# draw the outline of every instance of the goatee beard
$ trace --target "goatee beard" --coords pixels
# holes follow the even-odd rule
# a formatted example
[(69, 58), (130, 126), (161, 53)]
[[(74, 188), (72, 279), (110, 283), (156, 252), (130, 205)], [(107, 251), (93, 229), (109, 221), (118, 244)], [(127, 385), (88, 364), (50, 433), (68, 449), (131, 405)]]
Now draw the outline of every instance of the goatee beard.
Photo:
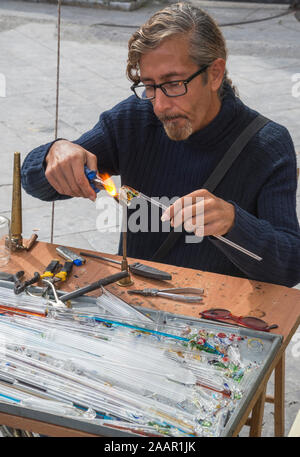
[(183, 125), (182, 126), (178, 126), (175, 120), (180, 118), (178, 117), (173, 117), (169, 116), (168, 118), (167, 116), (163, 118), (160, 118), (161, 122), (163, 123), (164, 129), (167, 135), (171, 140), (178, 141), (186, 140), (193, 132), (192, 126), (190, 121), (187, 118), (179, 117), (185, 119), (185, 121)]

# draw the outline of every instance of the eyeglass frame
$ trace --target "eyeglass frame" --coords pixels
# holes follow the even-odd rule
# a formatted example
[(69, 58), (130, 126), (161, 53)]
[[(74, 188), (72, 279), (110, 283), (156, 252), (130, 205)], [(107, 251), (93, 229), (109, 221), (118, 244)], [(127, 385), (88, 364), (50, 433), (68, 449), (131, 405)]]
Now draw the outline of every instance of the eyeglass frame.
[[(278, 325), (276, 324), (269, 325), (268, 323), (261, 319), (254, 316), (237, 316), (233, 315), (230, 311), (222, 308), (210, 308), (212, 309), (205, 310), (199, 313), (201, 317), (205, 319), (209, 319), (217, 321), (223, 321), (228, 319), (238, 323), (238, 325), (240, 325), (256, 330), (268, 332), (272, 329), (278, 328)], [(267, 325), (263, 328), (261, 327), (257, 327), (253, 325), (248, 325), (242, 320), (246, 318), (250, 318), (254, 320), (254, 319), (263, 323)], [(218, 316), (213, 313), (215, 311), (224, 311), (228, 313), (228, 315), (218, 317)]]
[[(207, 64), (201, 67), (198, 71), (194, 73), (186, 79), (185, 80), (181, 80), (167, 81), (163, 83), (159, 84), (146, 84), (134, 83), (130, 88), (134, 93), (138, 99), (143, 100), (151, 100), (155, 99), (156, 95), (156, 89), (161, 89), (164, 94), (165, 95), (172, 98), (182, 96), (186, 94), (188, 90), (187, 85), (190, 82), (197, 76), (203, 73), (203, 72), (211, 65)], [(185, 88), (185, 92), (183, 94), (175, 95), (171, 95), (167, 94), (166, 90), (163, 86), (167, 84), (174, 83), (179, 83), (177, 82), (182, 82)], [(153, 88), (154, 90), (154, 97), (144, 98), (139, 97), (135, 91), (135, 88), (140, 87), (149, 87), (149, 86)]]

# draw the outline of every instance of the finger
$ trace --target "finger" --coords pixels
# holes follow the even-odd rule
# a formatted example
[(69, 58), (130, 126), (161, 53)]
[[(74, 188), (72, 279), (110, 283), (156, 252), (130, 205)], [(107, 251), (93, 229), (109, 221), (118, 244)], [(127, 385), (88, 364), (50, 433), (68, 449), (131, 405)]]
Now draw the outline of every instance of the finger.
[(76, 156), (71, 160), (60, 160), (57, 165), (56, 170), (56, 175), (64, 189), (66, 195), (74, 196), (78, 197), (82, 196), (81, 190), (76, 178), (76, 169), (80, 170), (83, 166), (82, 163), (83, 161), (80, 157), (79, 160)]
[(67, 195), (73, 197), (79, 197), (83, 196), (81, 189), (78, 183), (72, 167), (75, 163), (75, 171), (78, 167), (79, 171), (83, 166), (77, 163), (82, 163), (83, 160), (79, 161), (75, 159), (71, 162), (63, 160), (58, 161), (53, 165), (47, 167), (47, 172), (46, 174), (49, 181), (58, 192), (63, 195)]
[(72, 196), (71, 194), (71, 190), (65, 180), (65, 178), (62, 172), (59, 168), (60, 167), (50, 167), (48, 166), (46, 170), (45, 175), (47, 179), (50, 184), (59, 194), (64, 195), (68, 195)]
[[(172, 204), (165, 210), (161, 217), (161, 221), (167, 221), (172, 219), (174, 215), (175, 209), (175, 204)], [(175, 203), (179, 202), (181, 201), (180, 197)]]
[[(161, 219), (162, 221), (171, 220), (173, 219), (175, 215), (179, 213), (183, 208), (187, 208), (192, 205), (197, 204), (197, 202), (201, 201), (201, 198), (212, 197), (214, 196), (210, 192), (205, 189), (199, 189), (187, 195), (176, 200), (176, 202), (167, 209), (163, 214)], [(181, 222), (182, 223), (183, 222), (183, 218)], [(178, 218), (177, 221), (179, 220)]]
[(96, 194), (94, 190), (93, 190), (89, 181), (85, 174), (84, 169), (84, 165), (81, 160), (77, 160), (79, 161), (74, 161), (72, 164), (72, 174), (73, 180), (76, 185), (76, 187), (78, 190), (79, 196), (90, 199), (90, 200), (95, 201), (96, 197)]
[(69, 170), (67, 180), (68, 178), (68, 184), (72, 192), (72, 196), (81, 197), (85, 197), (82, 192), (82, 190), (77, 177), (74, 171), (73, 167)]
[(184, 224), (184, 228), (186, 232), (191, 233), (195, 232), (196, 227), (194, 221), (195, 218), (191, 218), (193, 217), (190, 218), (185, 220)]
[[(91, 170), (94, 170), (98, 172), (98, 163), (97, 156), (96, 156), (88, 151), (86, 151), (86, 163), (87, 167)], [(95, 201), (96, 197), (96, 193), (91, 186), (89, 182), (89, 188), (86, 188), (85, 183), (83, 189), (87, 198), (89, 198), (93, 201)]]
[[(161, 218), (162, 222), (163, 221), (171, 220), (171, 226), (177, 226), (181, 224), (182, 224), (183, 207), (184, 208), (188, 208), (192, 203), (192, 199), (187, 196), (185, 196), (177, 199), (174, 204), (170, 205), (168, 209), (164, 212)], [(175, 225), (173, 220), (176, 216), (176, 220)]]
[(97, 170), (98, 172), (98, 164), (97, 157), (93, 154), (88, 151), (86, 151), (86, 163), (87, 167), (91, 170)]
[(184, 208), (176, 213), (172, 221), (171, 222), (171, 226), (177, 227), (182, 224), (188, 227), (190, 222), (191, 218), (195, 218), (199, 224), (203, 222), (203, 217), (205, 206), (206, 200), (202, 197), (193, 198), (189, 197), (184, 197)]
[(203, 206), (202, 204), (200, 208), (198, 211), (193, 217), (185, 219), (184, 224), (184, 229), (188, 232), (195, 232), (197, 228), (202, 229), (204, 225), (204, 211)]

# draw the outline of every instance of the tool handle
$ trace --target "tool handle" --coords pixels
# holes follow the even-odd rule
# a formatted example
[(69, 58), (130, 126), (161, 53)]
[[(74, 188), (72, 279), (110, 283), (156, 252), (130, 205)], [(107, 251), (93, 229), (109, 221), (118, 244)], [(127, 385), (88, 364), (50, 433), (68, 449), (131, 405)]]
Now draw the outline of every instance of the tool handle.
[(37, 272), (35, 272), (33, 277), (29, 280), (28, 280), (23, 283), (27, 286), (24, 287), (26, 287), (35, 283), (39, 281), (40, 277), (40, 274)]
[(45, 269), (43, 274), (41, 275), (41, 279), (43, 279), (49, 277), (53, 277), (54, 273), (58, 267), (59, 263), (59, 260), (55, 259), (53, 259)]
[(85, 164), (84, 169), (84, 171), (87, 178), (88, 179), (91, 186), (96, 193), (97, 193), (101, 190), (93, 184), (93, 180), (97, 177), (97, 171), (95, 170), (90, 170)]
[(160, 289), (159, 292), (164, 292), (178, 294), (186, 294), (191, 293), (189, 294), (199, 295), (204, 294), (204, 289), (196, 288), (184, 287), (182, 288), (174, 288)]
[(67, 276), (72, 272), (73, 266), (74, 265), (72, 261), (66, 261), (64, 264), (62, 271), (67, 273)]
[(134, 274), (144, 277), (159, 280), (171, 280), (172, 278), (171, 274), (168, 273), (147, 265), (136, 262), (136, 263), (129, 265), (129, 270)]
[(157, 292), (157, 296), (159, 296), (163, 298), (166, 298), (171, 299), (177, 301), (182, 301), (188, 303), (197, 303), (203, 300), (203, 298), (199, 296), (191, 296), (175, 294), (164, 292)]
[[(171, 274), (165, 272), (153, 267), (136, 262), (136, 263), (129, 265), (129, 269), (131, 273), (144, 277), (153, 279), (162, 280), (171, 280), (172, 278)], [(93, 254), (84, 252), (80, 252), (80, 256), (81, 255), (101, 260), (108, 261), (112, 263), (120, 264), (123, 262)]]
[(51, 261), (45, 269), (44, 271), (46, 272), (50, 271), (48, 272), (54, 273), (54, 272), (57, 267), (59, 263), (60, 262), (56, 259), (55, 259)]
[(73, 266), (73, 262), (71, 261), (66, 261), (61, 271), (60, 271), (55, 275), (55, 279), (56, 278), (62, 281), (65, 281), (69, 275), (72, 271)]
[(79, 297), (87, 293), (95, 290), (112, 283), (129, 276), (127, 271), (123, 271), (112, 275), (108, 276), (97, 281), (85, 287), (83, 287), (72, 292), (60, 296), (60, 300), (63, 302)]

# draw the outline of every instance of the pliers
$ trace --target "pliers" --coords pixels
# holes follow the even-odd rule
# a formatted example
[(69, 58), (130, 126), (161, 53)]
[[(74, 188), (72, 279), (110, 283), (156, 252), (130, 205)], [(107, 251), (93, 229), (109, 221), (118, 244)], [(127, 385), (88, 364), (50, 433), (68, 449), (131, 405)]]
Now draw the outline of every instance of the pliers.
[(66, 281), (69, 275), (71, 274), (73, 266), (73, 261), (66, 261), (63, 266), (61, 270), (53, 276), (50, 280), (53, 283), (62, 282)]
[[(64, 302), (59, 299), (56, 289), (54, 284), (62, 281), (66, 281), (73, 268), (73, 261), (66, 261), (63, 266), (59, 272), (55, 274), (53, 273), (51, 278), (51, 275), (45, 276), (41, 279), (46, 286), (42, 293), (38, 296), (47, 297), (49, 304), (55, 307), (63, 307), (68, 306)], [(49, 295), (50, 290), (55, 300), (50, 300)], [(28, 292), (31, 295), (35, 295)]]
[[(55, 290), (54, 284), (59, 283), (57, 282), (62, 282), (66, 281), (72, 270), (73, 266), (73, 262), (71, 261), (66, 261), (63, 266), (62, 269), (51, 277), (46, 278), (42, 278), (44, 283), (47, 284), (46, 289), (43, 291), (42, 296), (44, 296), (48, 295), (50, 289)], [(56, 302), (58, 300), (56, 296), (55, 297)]]
[[(159, 297), (182, 301), (190, 303), (194, 303), (202, 301), (204, 299), (200, 295), (204, 295), (204, 290), (199, 288), (177, 288), (159, 289), (155, 289), (147, 288), (142, 290), (127, 290), (128, 294), (137, 294), (145, 296), (159, 296)], [(190, 294), (194, 294), (194, 296), (180, 295), (185, 293)]]
[(58, 267), (59, 265), (59, 260), (54, 260), (53, 259), (42, 274), (35, 272), (33, 277), (30, 279), (26, 281), (22, 282), (18, 281), (15, 283), (14, 290), (15, 294), (19, 294), (24, 291), (27, 287), (38, 282), (39, 280), (53, 277), (54, 273)]

